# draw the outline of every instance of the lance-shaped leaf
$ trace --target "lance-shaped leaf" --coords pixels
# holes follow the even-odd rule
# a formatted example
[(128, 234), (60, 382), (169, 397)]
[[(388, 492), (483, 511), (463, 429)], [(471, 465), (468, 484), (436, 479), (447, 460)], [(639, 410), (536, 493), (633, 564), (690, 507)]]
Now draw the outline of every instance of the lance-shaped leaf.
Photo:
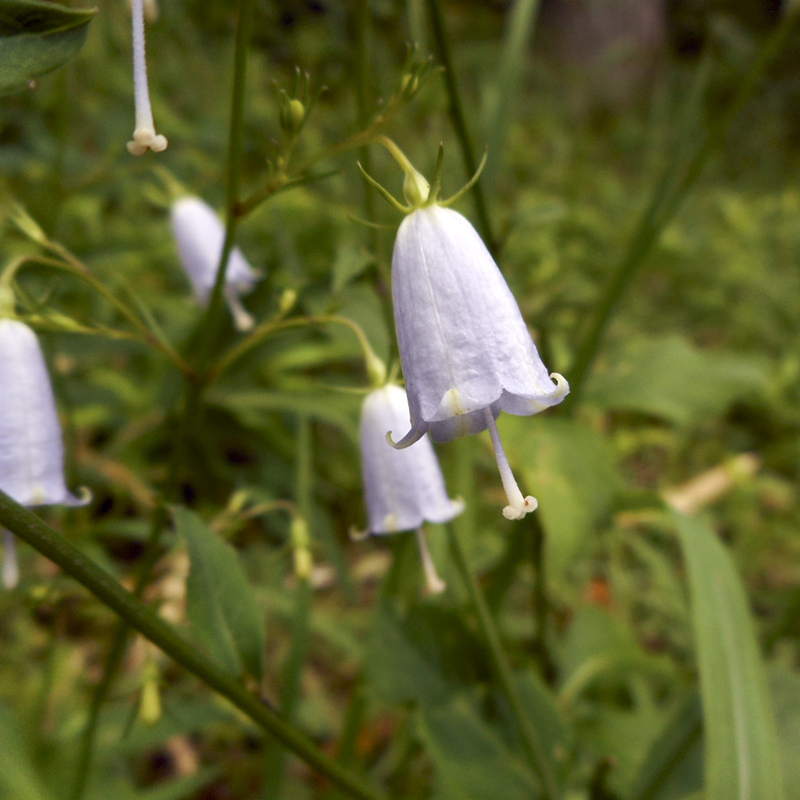
[(705, 797), (732, 800), (780, 800), (784, 797), (779, 748), (763, 662), (759, 650), (754, 623), (749, 611), (744, 588), (727, 551), (706, 523), (699, 519), (675, 514), (676, 523), (686, 563), (690, 590), (695, 644), (700, 675), (705, 737)]
[(178, 532), (185, 537), (188, 545), (191, 566), (187, 584), (187, 613), (193, 633), (210, 654), (230, 673), (239, 676), (244, 670), (260, 680), (264, 667), (263, 662), (265, 643), (263, 619), (254, 594), (235, 550), (207, 527), (198, 514), (181, 507), (173, 507), (173, 515)]
[(81, 49), (86, 37), (88, 26), (97, 9), (75, 9), (45, 0), (0, 0), (0, 94), (6, 94), (25, 89), (32, 80), (61, 66)]

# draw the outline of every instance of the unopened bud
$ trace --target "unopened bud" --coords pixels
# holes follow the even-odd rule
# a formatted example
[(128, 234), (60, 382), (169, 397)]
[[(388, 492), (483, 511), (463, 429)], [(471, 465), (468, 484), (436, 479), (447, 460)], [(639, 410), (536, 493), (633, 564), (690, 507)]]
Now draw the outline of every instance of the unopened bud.
[(419, 87), (419, 80), (417, 76), (411, 73), (408, 73), (402, 77), (400, 88), (400, 95), (406, 98), (410, 98), (415, 94)]
[(294, 561), (294, 570), (296, 575), (299, 579), (306, 580), (310, 577), (313, 565), (310, 547), (310, 536), (307, 525), (304, 518), (298, 515), (293, 517), (291, 524), (290, 531), (291, 541), (293, 549)]
[(139, 706), (139, 719), (146, 725), (153, 726), (162, 718), (162, 704), (160, 694), (158, 668), (154, 662), (150, 661), (145, 666)]
[(288, 136), (293, 137), (298, 135), (305, 121), (306, 115), (306, 109), (302, 101), (296, 98), (289, 99), (287, 95), (283, 95), (280, 114), (280, 124), (282, 129)]

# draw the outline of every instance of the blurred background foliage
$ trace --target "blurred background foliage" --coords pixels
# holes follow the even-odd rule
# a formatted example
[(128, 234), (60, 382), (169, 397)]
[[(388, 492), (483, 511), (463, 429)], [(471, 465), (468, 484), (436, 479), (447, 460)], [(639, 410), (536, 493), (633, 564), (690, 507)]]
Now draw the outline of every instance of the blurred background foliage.
[[(702, 796), (705, 736), (698, 691), (698, 643), (683, 556), (666, 505), (703, 518), (724, 541), (747, 593), (769, 681), (787, 798), (800, 798), (800, 538), (798, 534), (800, 219), (800, 35), (793, 33), (616, 307), (579, 401), (534, 417), (498, 421), (523, 487), (540, 498), (547, 606), (531, 565), (530, 527), (505, 522), (488, 436), (439, 447), (452, 495), (464, 496), (469, 511), (455, 523), (499, 623), (529, 709), (553, 754), (566, 797), (664, 800)], [(343, 390), (366, 386), (359, 345), (347, 327), (321, 324), (274, 334), (210, 387), (180, 463), (179, 496), (236, 549), (266, 631), (262, 692), (329, 751), (399, 797), (510, 798), (538, 796), (439, 529), (432, 528), (430, 544), (450, 591), (424, 599), (412, 536), (352, 543), (347, 531), (364, 525), (357, 432), (360, 396)], [(446, 24), (474, 145), (494, 141), (483, 185), (500, 263), (549, 367), (567, 376), (603, 293), (657, 184), (682, 169), (705, 130), (722, 117), (766, 38), (790, 4), (749, 0), (544, 0), (532, 36), (511, 69), (517, 87), (496, 131), (500, 47), (513, 10), (509, 2), (445, 2)], [(158, 20), (147, 28), (154, 117), (171, 144), (163, 155), (134, 159), (124, 150), (133, 124), (128, 10), (124, 2), (102, 3), (79, 56), (29, 90), (0, 100), (0, 164), (5, 202), (0, 253), (4, 262), (36, 248), (8, 219), (12, 198), (118, 296), (149, 313), (171, 343), (184, 348), (198, 319), (170, 232), (163, 169), (217, 208), (223, 208), (236, 5), (222, 0), (160, 2)], [(19, 273), (20, 308), (39, 324), (62, 410), (73, 485), (91, 486), (95, 501), (85, 509), (41, 513), (128, 586), (144, 547), (157, 490), (164, 485), (181, 396), (181, 375), (159, 352), (132, 341), (65, 332), (55, 313), (92, 327), (125, 328), (115, 308), (71, 276), (30, 264)], [(136, 637), (101, 714), (87, 797), (227, 799), (336, 797), (330, 785), (294, 758), (288, 760), (247, 720)], [(21, 546), (21, 585), (0, 595), (0, 798), (65, 797), (90, 700), (102, 674), (115, 617), (42, 557)], [(424, 3), (388, 0), (354, 3), (261, 1), (257, 9), (246, 96), (244, 194), (255, 188), (278, 151), (278, 86), (291, 87), (297, 65), (323, 90), (298, 144), (299, 159), (360, 130), (359, 87), (371, 108), (394, 93), (409, 42), (434, 50)], [(245, 304), (261, 320), (293, 301), (290, 315), (338, 314), (357, 321), (382, 359), (397, 360), (387, 282), (397, 214), (368, 196), (351, 151), (323, 163), (332, 178), (274, 196), (243, 221), (237, 241), (265, 277)], [(440, 141), (445, 143), (445, 196), (465, 182), (442, 75), (437, 73), (385, 131), (430, 176)], [(145, 597), (178, 625), (186, 625), (187, 538), (169, 531)], [(310, 605), (292, 567), (291, 509), (307, 518), (315, 562)], [(371, 155), (371, 173), (399, 193), (400, 171), (377, 148)], [(366, 9), (368, 73), (358, 61), (359, 9)], [(373, 210), (383, 230), (357, 224)], [(220, 353), (236, 340), (230, 329), (219, 343)], [(469, 196), (458, 207), (475, 222)]]

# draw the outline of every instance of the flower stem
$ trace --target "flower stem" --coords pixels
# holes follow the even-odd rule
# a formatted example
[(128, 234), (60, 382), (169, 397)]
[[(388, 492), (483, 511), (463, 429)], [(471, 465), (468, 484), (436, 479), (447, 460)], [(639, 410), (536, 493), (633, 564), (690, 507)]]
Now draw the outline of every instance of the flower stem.
[(548, 753), (534, 726), (530, 723), (523, 707), (522, 700), (507, 656), (503, 648), (498, 631), (477, 581), (469, 568), (464, 551), (452, 524), (447, 522), (446, 527), (450, 548), (458, 571), (479, 619), (480, 627), (486, 642), (494, 669), (517, 725), (523, 745), (526, 751), (532, 767), (540, 780), (544, 797), (548, 800), (556, 800), (560, 795), (552, 754)]
[(224, 243), (208, 307), (197, 328), (199, 343), (198, 365), (201, 375), (217, 340), (224, 312), (224, 284), (231, 253), (234, 247), (236, 233), (240, 217), (238, 206), (241, 188), (244, 133), (244, 113), (247, 77), (248, 48), (251, 40), (256, 0), (239, 0), (234, 55), (234, 70), (231, 94), (231, 107), (226, 175), (226, 226)]
[(381, 800), (384, 796), (361, 778), (326, 755), (304, 734), (286, 721), (265, 701), (245, 688), (239, 680), (230, 676), (181, 635), (177, 630), (120, 585), (114, 576), (99, 567), (56, 531), (0, 490), (0, 523), (55, 563), (90, 591), (102, 602), (179, 664), (229, 701), (308, 764), (327, 777), (354, 797), (363, 800)]
[[(477, 163), (472, 146), (457, 82), (440, 0), (427, 0), (435, 48), (438, 58), (445, 69), (444, 76), (449, 102), (449, 113), (461, 150), (466, 174), (469, 179), (477, 172)], [(472, 194), (481, 235), (489, 251), (494, 255), (497, 249), (496, 241), (493, 235), (486, 202), (481, 185), (477, 182), (473, 187)]]

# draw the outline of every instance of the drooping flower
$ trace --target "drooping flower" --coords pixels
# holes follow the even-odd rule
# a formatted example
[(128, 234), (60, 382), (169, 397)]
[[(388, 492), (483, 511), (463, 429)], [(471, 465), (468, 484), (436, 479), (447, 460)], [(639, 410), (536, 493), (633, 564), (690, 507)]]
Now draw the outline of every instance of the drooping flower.
[(424, 522), (445, 523), (464, 511), (464, 503), (460, 500), (452, 500), (448, 497), (442, 473), (431, 442), (425, 437), (413, 448), (398, 450), (389, 446), (386, 439), (386, 432), (408, 428), (408, 401), (405, 391), (398, 386), (390, 384), (372, 391), (365, 399), (362, 409), (360, 432), (363, 477), (369, 522), (368, 533), (381, 535), (416, 530), (429, 591), (441, 591), (445, 586), (436, 574), (421, 528)]
[[(214, 285), (224, 244), (225, 230), (221, 220), (211, 207), (198, 197), (184, 196), (175, 201), (171, 209), (171, 221), (181, 260), (190, 280), (198, 303), (205, 304), (208, 300)], [(230, 254), (225, 277), (224, 293), (238, 330), (249, 330), (255, 321), (242, 305), (239, 295), (251, 292), (260, 276), (248, 263), (239, 248), (235, 247)]]
[(128, 142), (127, 149), (133, 155), (143, 155), (149, 148), (155, 152), (163, 152), (169, 144), (165, 135), (156, 134), (149, 94), (145, 52), (145, 32), (143, 0), (132, 0), (132, 27), (135, 104), (135, 128), (132, 141)]
[[(77, 506), (89, 502), (88, 493), (79, 498), (67, 490), (64, 475), (64, 453), (61, 430), (47, 368), (36, 336), (30, 328), (18, 320), (0, 317), (0, 488), (18, 503), (27, 506), (58, 505)], [(3, 584), (9, 588), (16, 584), (18, 573), (13, 535), (4, 532)]]
[(494, 421), (502, 410), (517, 415), (532, 415), (562, 401), (570, 389), (566, 380), (558, 374), (550, 375), (540, 357), (512, 293), (480, 236), (466, 218), (436, 202), (439, 183), (438, 173), (432, 188), (391, 142), (390, 148), (406, 173), (405, 192), (411, 208), (396, 205), (408, 214), (398, 230), (392, 261), (392, 287), (397, 337), (410, 406), (411, 430), (395, 445), (401, 449), (413, 444), (427, 432), (434, 441), (446, 441), (489, 429), (508, 503), (503, 513), (508, 519), (520, 519), (538, 506), (535, 498), (522, 496), (511, 471)]
[(89, 500), (71, 494), (66, 487), (64, 475), (64, 451), (61, 430), (47, 368), (36, 336), (28, 326), (17, 320), (5, 318), (0, 320), (0, 440), (0, 488), (20, 504), (31, 507), (56, 504), (72, 506), (85, 504)]

